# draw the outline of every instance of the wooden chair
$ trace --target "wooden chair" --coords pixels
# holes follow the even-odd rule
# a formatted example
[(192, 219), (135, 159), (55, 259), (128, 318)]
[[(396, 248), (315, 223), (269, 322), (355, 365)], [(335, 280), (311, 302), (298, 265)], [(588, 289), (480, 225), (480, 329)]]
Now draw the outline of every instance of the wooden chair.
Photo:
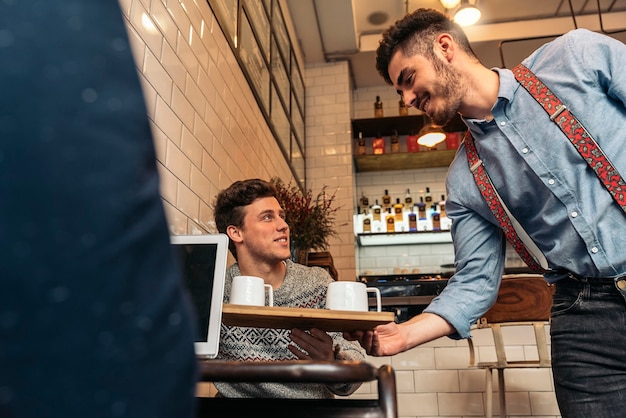
[[(495, 305), (481, 318), (473, 328), (478, 329), (491, 329), (494, 341), (497, 361), (476, 363), (475, 349), (471, 337), (468, 341), (470, 353), (470, 366), (486, 370), (486, 404), (485, 409), (487, 418), (491, 418), (493, 414), (493, 369), (498, 371), (498, 389), (500, 412), (500, 417), (506, 417), (506, 408), (504, 370), (508, 368), (550, 368), (551, 364), (545, 327), (549, 324), (550, 312), (554, 290), (540, 275), (517, 275), (503, 278)], [(533, 327), (538, 356), (537, 360), (522, 360), (514, 361), (507, 359), (505, 348), (506, 344), (504, 337), (503, 327), (524, 326)]]
[(378, 381), (378, 399), (295, 399), (273, 398), (224, 398), (218, 397), (198, 398), (198, 418), (212, 417), (256, 417), (268, 415), (276, 418), (297, 416), (299, 418), (320, 417), (331, 418), (335, 417), (348, 418), (364, 417), (371, 418), (394, 418), (398, 417), (395, 375), (392, 366), (386, 365), (377, 368), (367, 362), (345, 361), (289, 361), (267, 362), (246, 362), (206, 360), (200, 362), (201, 381), (216, 382), (296, 382), (321, 383)]
[(335, 267), (333, 258), (330, 252), (309, 252), (307, 260), (306, 265), (311, 266), (316, 266), (324, 268), (328, 271), (332, 278), (336, 281), (339, 279), (338, 272)]

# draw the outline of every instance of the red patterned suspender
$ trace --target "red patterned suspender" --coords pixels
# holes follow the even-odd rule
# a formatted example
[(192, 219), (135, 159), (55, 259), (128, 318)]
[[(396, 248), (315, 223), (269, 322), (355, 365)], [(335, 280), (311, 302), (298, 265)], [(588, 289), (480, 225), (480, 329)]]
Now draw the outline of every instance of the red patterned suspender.
[(529, 92), (548, 114), (551, 120), (556, 123), (598, 177), (620, 207), (626, 213), (626, 184), (620, 174), (586, 129), (558, 98), (526, 67), (521, 64), (513, 69), (514, 76), (523, 87)]
[[(604, 185), (619, 206), (626, 212), (626, 184), (620, 174), (585, 128), (558, 98), (526, 67), (521, 64), (513, 68), (513, 73), (518, 82), (529, 92), (548, 114), (551, 120), (556, 123)], [(507, 239), (520, 256), (533, 271), (540, 273), (546, 272), (529, 252), (515, 230), (478, 156), (473, 140), (468, 130), (465, 139), (467, 158), (474, 178), (483, 196), (499, 223)]]
[(476, 183), (482, 195), (495, 217), (498, 221), (502, 230), (505, 234), (506, 238), (521, 258), (529, 267), (533, 272), (540, 273), (544, 273), (545, 271), (530, 253), (515, 230), (508, 215), (507, 214), (479, 157), (472, 138), (468, 131), (465, 136), (464, 140), (468, 162)]

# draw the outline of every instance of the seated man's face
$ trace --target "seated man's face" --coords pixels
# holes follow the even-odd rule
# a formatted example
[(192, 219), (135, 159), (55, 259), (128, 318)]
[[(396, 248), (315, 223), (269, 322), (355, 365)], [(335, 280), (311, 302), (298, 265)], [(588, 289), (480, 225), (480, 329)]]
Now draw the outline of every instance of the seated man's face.
[(272, 197), (263, 197), (256, 200), (245, 208), (245, 213), (243, 225), (240, 231), (244, 251), (252, 257), (262, 259), (267, 262), (271, 261), (279, 262), (290, 257), (289, 233), (289, 227), (285, 220), (285, 214), (276, 198)]

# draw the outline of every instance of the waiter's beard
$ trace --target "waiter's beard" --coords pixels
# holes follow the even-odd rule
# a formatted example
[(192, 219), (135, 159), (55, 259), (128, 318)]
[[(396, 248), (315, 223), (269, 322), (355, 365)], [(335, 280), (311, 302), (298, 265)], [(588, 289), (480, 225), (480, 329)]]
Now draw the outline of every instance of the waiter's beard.
[(461, 77), (459, 73), (437, 57), (433, 57), (432, 62), (434, 70), (439, 74), (439, 82), (434, 86), (432, 94), (436, 97), (443, 97), (446, 105), (442, 108), (438, 107), (429, 116), (436, 125), (444, 126), (449, 122), (458, 114), (465, 88), (463, 88), (461, 81)]

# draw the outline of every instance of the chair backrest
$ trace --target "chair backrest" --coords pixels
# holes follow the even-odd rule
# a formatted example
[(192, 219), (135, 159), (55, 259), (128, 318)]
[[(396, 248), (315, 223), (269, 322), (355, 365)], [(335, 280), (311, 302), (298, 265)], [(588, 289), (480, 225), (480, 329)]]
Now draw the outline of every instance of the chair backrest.
[(390, 364), (377, 367), (365, 362), (351, 361), (301, 361), (245, 362), (214, 360), (202, 360), (200, 364), (200, 381), (257, 382), (340, 383), (377, 381), (378, 399), (297, 399), (275, 398), (198, 398), (198, 409), (196, 418), (210, 417), (215, 418), (223, 417), (227, 418), (236, 417), (242, 418), (264, 416), (264, 412), (270, 411), (273, 418), (291, 418), (296, 415), (300, 418), (318, 417), (333, 418), (352, 418), (358, 416), (377, 418), (398, 418), (398, 412), (395, 373)]
[[(554, 288), (548, 285), (544, 278), (539, 275), (516, 275), (503, 277), (496, 302), (490, 309), (477, 323), (475, 328), (490, 328), (493, 335), (497, 359), (496, 363), (491, 366), (501, 368), (508, 367), (550, 367), (550, 361), (545, 327), (549, 322)], [(502, 329), (511, 326), (532, 326), (538, 353), (538, 360), (526, 361), (509, 361), (506, 356), (504, 335)], [(474, 348), (470, 338), (470, 365), (475, 366)]]
[(328, 271), (331, 276), (335, 281), (339, 280), (338, 272), (334, 264), (333, 258), (330, 252), (323, 251), (325, 252), (310, 252), (308, 253), (306, 265), (311, 266), (316, 266), (324, 268)]
[(518, 275), (504, 276), (500, 286), (496, 302), (485, 315), (481, 318), (481, 322), (494, 323), (528, 321), (548, 321), (550, 317), (550, 313), (554, 288), (548, 285), (544, 278), (540, 275)]

